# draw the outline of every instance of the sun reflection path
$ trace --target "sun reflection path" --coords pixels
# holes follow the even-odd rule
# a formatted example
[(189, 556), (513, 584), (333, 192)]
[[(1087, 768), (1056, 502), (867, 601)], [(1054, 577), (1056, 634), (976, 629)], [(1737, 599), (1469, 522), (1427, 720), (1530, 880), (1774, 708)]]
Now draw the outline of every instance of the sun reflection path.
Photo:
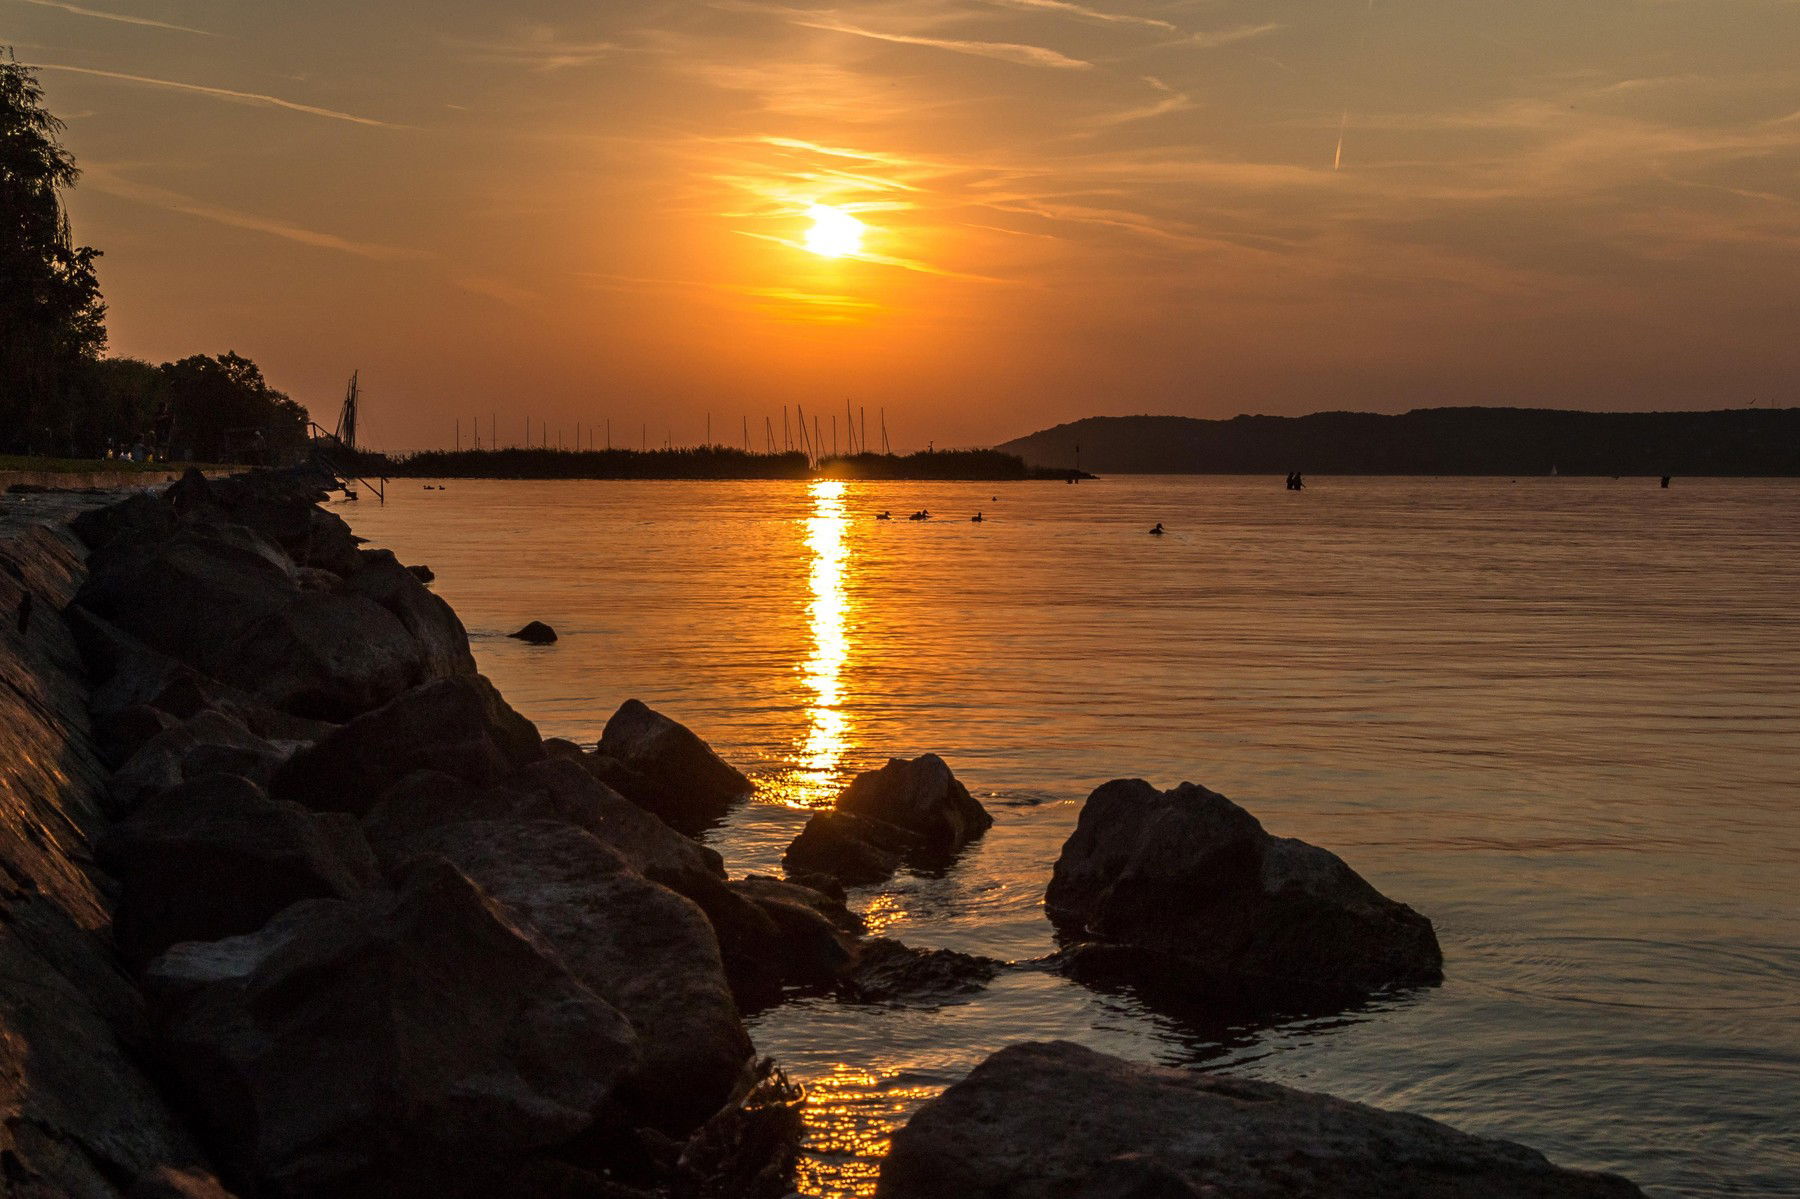
[(812, 643), (812, 654), (799, 667), (802, 682), (809, 692), (807, 732), (797, 754), (797, 762), (777, 790), (780, 801), (796, 807), (825, 808), (832, 806), (840, 786), (838, 769), (846, 751), (850, 725), (841, 703), (842, 676), (849, 653), (848, 620), (850, 606), (844, 586), (848, 553), (843, 481), (819, 480), (809, 484), (814, 514), (807, 519), (807, 545), (812, 555), (809, 583), (808, 625)]

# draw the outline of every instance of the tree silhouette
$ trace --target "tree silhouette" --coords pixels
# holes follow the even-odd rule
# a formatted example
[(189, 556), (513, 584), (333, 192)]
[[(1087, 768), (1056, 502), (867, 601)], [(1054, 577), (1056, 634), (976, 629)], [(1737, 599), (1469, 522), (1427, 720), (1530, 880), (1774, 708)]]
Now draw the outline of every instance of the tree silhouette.
[(46, 110), (35, 72), (15, 61), (9, 48), (0, 57), (0, 441), (9, 448), (45, 451), (86, 440), (68, 389), (105, 346), (104, 307), (93, 266), (98, 250), (73, 244), (60, 194), (79, 177), (73, 159), (58, 141), (63, 124)]

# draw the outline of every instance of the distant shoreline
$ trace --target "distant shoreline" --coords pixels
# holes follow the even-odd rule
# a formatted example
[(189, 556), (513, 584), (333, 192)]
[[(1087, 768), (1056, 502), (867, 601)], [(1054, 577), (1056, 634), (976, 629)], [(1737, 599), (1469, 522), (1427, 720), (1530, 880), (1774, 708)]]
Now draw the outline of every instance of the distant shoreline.
[(561, 479), (610, 480), (780, 480), (809, 481), (817, 479), (933, 481), (1062, 481), (1071, 477), (1095, 477), (1067, 469), (1030, 467), (1019, 456), (988, 450), (925, 451), (907, 455), (864, 454), (827, 457), (814, 461), (801, 452), (755, 453), (715, 446), (688, 449), (638, 450), (619, 449), (591, 450), (524, 449), (426, 451), (405, 455), (327, 451), (326, 458), (343, 474), (368, 478), (493, 479), (530, 480)]

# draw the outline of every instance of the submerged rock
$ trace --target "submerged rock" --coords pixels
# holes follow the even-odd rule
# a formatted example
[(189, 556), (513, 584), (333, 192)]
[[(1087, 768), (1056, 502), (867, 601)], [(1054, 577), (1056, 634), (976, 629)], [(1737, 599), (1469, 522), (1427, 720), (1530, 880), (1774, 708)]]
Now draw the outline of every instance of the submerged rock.
[(550, 644), (559, 640), (555, 629), (544, 622), (533, 620), (518, 630), (507, 635), (510, 639), (516, 639), (532, 644)]
[(618, 762), (647, 781), (650, 786), (641, 792), (620, 787), (622, 795), (648, 808), (676, 828), (692, 836), (718, 820), (736, 802), (750, 795), (755, 788), (747, 777), (718, 757), (706, 742), (683, 725), (633, 699), (622, 704), (605, 726), (598, 748), (599, 753)]
[(891, 759), (881, 769), (861, 773), (840, 796), (836, 810), (814, 814), (786, 852), (782, 863), (790, 875), (822, 874), (854, 886), (883, 882), (905, 862), (928, 868), (944, 866), (964, 846), (991, 827), (993, 820), (936, 754), (926, 754), (911, 760)]
[(1332, 853), (1298, 840), (1270, 837), (1253, 816), (1223, 796), (1189, 783), (1163, 793), (1141, 780), (1114, 780), (1092, 792), (1056, 864), (1045, 898), (1047, 913), (1067, 935), (1142, 953), (1144, 968), (1164, 982), (1174, 980), (1225, 1004), (1272, 1007), (1340, 1004), (1390, 987), (1429, 984), (1441, 980), (1442, 956), (1429, 919), (1381, 894)]
[(917, 949), (890, 938), (875, 938), (860, 946), (854, 966), (840, 986), (839, 995), (854, 1002), (933, 1004), (947, 1002), (982, 990), (999, 972), (1004, 964), (997, 960), (946, 949)]
[(553, 955), (448, 863), (422, 862), (397, 894), (374, 894), (355, 900), (312, 900), (289, 908), (258, 933), (216, 942), (181, 944), (153, 963), (146, 979), (155, 1003), (161, 1055), (177, 1088), (198, 1116), (227, 1183), (261, 1195), (469, 1196), (499, 1193), (526, 1156), (567, 1143), (592, 1128), (623, 1080), (640, 1066), (638, 1038), (624, 1016), (575, 979)]
[(1473, 1136), (1422, 1117), (1386, 1111), (1324, 1095), (1224, 1075), (1133, 1064), (1065, 1042), (1019, 1044), (995, 1054), (919, 1112), (894, 1135), (876, 1192), (878, 1199), (933, 1199), (963, 1195), (997, 1199), (1190, 1199), (1206, 1196), (1258, 1199), (1328, 1196), (1332, 1199), (1641, 1199), (1642, 1191), (1619, 1176), (1559, 1169), (1534, 1150), (1511, 1142)]

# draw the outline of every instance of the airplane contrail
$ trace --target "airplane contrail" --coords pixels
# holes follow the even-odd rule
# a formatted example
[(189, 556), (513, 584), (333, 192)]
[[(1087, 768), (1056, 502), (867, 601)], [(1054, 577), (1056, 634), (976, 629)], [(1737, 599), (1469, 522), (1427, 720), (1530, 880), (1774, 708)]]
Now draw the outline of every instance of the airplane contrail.
[[(1340, 171), (1348, 119), (1348, 106), (1343, 110), (1340, 120), (1340, 128), (1334, 154), (1333, 171)], [(1368, 40), (1369, 24), (1368, 18), (1372, 15), (1374, 0), (1369, 0), (1365, 12), (1365, 22), (1359, 38), (1358, 48), (1359, 56), (1366, 48)]]

